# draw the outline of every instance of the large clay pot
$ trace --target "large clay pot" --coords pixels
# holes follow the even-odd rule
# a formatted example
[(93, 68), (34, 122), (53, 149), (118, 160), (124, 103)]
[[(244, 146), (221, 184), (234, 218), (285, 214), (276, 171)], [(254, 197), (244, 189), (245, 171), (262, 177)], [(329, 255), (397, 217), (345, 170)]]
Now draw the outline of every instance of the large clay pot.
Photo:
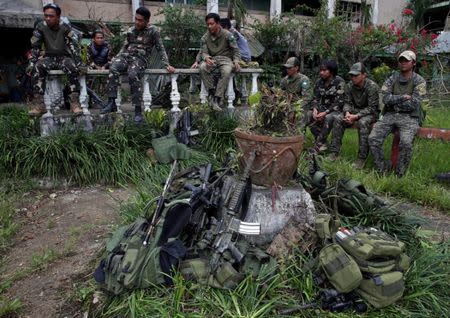
[(237, 143), (243, 155), (240, 162), (241, 168), (245, 168), (252, 152), (256, 150), (256, 156), (250, 171), (253, 184), (265, 186), (272, 186), (275, 182), (279, 185), (284, 185), (294, 174), (297, 168), (298, 160), (303, 147), (304, 137), (301, 135), (286, 137), (275, 137), (264, 135), (259, 135), (242, 131), (238, 128), (234, 132)]

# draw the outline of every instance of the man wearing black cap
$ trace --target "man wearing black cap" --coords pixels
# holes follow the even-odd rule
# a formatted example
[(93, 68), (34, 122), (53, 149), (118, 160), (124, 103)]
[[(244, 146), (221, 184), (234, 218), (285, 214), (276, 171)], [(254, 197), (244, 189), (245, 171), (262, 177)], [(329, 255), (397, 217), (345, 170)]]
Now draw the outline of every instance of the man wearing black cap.
[(421, 104), (426, 94), (426, 82), (421, 76), (414, 72), (414, 68), (416, 63), (416, 56), (414, 52), (408, 50), (403, 52), (399, 55), (398, 62), (399, 72), (396, 72), (386, 80), (381, 89), (382, 96), (382, 100), (385, 106), (383, 110), (383, 116), (375, 125), (369, 137), (369, 145), (374, 158), (374, 164), (377, 171), (382, 173), (391, 168), (391, 163), (384, 160), (383, 143), (386, 138), (395, 128), (399, 130), (400, 137), (398, 162), (394, 173), (399, 177), (404, 175), (412, 157), (412, 149), (415, 136), (419, 128), (419, 124), (422, 118), (422, 111)]
[(364, 65), (359, 62), (353, 65), (350, 70), (351, 82), (346, 86), (345, 101), (342, 114), (336, 117), (333, 125), (332, 134), (332, 142), (330, 148), (331, 155), (330, 159), (334, 160), (338, 157), (342, 143), (342, 139), (346, 128), (356, 125), (358, 130), (359, 144), (358, 158), (354, 165), (355, 168), (361, 169), (364, 165), (368, 155), (369, 151), (368, 137), (371, 130), (371, 125), (377, 120), (379, 109), (379, 87), (375, 82), (367, 78), (367, 74)]
[[(80, 72), (86, 72), (86, 66), (83, 65), (80, 55), (80, 47), (77, 36), (69, 25), (65, 23), (60, 19), (61, 11), (60, 7), (55, 4), (51, 3), (43, 6), (44, 17), (44, 21), (39, 22), (34, 29), (31, 44), (32, 57), (27, 68), (27, 75), (33, 73), (34, 81), (35, 85), (34, 90), (35, 95), (33, 104), (29, 112), (30, 115), (35, 116), (41, 115), (46, 111), (44, 106), (42, 97), (45, 91), (45, 78), (49, 70), (61, 69), (68, 77), (71, 96), (71, 111), (76, 115), (82, 114), (82, 110), (79, 101), (79, 93), (80, 89), (78, 76)], [(44, 54), (43, 58), (39, 59), (42, 47), (44, 45)]]
[(283, 90), (292, 95), (292, 100), (297, 100), (301, 98), (305, 99), (308, 98), (308, 91), (310, 84), (309, 78), (305, 75), (299, 73), (299, 68), (300, 64), (298, 59), (295, 57), (290, 57), (284, 65), (286, 69), (287, 74), (281, 81), (280, 85)]
[(327, 138), (332, 128), (334, 120), (342, 111), (344, 103), (345, 82), (341, 77), (337, 75), (338, 71), (337, 63), (333, 60), (330, 60), (321, 62), (319, 74), (320, 78), (316, 83), (314, 89), (313, 98), (311, 102), (311, 109), (305, 115), (301, 124), (302, 130), (306, 126), (310, 126), (311, 131), (316, 138), (316, 141), (314, 147), (316, 151), (325, 151), (327, 148), (326, 144)]

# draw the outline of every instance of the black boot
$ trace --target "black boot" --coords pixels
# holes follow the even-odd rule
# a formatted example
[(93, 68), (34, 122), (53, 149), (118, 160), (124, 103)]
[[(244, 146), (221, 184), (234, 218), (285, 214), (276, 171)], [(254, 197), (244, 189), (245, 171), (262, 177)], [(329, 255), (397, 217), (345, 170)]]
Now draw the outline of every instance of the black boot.
[(115, 112), (117, 111), (117, 107), (115, 102), (115, 98), (111, 97), (107, 99), (109, 100), (108, 101), (107, 105), (100, 110), (100, 114), (104, 114), (108, 113)]
[(144, 119), (142, 113), (142, 111), (140, 107), (135, 107), (135, 114), (134, 121), (136, 124), (140, 124), (142, 123)]

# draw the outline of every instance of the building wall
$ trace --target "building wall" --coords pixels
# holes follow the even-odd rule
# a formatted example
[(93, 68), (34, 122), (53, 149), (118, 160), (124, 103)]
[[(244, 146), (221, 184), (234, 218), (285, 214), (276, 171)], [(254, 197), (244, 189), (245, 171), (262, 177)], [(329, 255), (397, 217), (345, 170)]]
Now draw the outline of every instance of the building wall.
[(401, 15), (403, 10), (406, 6), (408, 2), (407, 0), (378, 0), (379, 2), (378, 8), (379, 12), (378, 17), (378, 24), (388, 24), (393, 20), (398, 23), (401, 21), (402, 17)]

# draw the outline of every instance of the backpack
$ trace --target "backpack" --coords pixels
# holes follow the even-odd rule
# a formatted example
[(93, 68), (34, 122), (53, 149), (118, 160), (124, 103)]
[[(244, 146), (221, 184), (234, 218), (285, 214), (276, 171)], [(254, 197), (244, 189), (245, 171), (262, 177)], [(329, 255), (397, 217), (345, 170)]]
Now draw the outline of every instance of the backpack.
[(380, 308), (390, 305), (402, 297), (404, 290), (404, 282), (403, 273), (409, 268), (410, 259), (404, 252), (405, 244), (379, 229), (362, 227), (355, 227), (350, 230), (341, 227), (334, 235), (329, 226), (333, 223), (331, 216), (319, 215), (315, 225), (319, 235), (323, 239), (329, 239), (330, 233), (334, 243), (325, 246), (319, 253), (319, 262), (322, 270), (330, 283), (334, 286), (337, 291), (344, 293), (354, 290), (364, 299), (376, 308)]

